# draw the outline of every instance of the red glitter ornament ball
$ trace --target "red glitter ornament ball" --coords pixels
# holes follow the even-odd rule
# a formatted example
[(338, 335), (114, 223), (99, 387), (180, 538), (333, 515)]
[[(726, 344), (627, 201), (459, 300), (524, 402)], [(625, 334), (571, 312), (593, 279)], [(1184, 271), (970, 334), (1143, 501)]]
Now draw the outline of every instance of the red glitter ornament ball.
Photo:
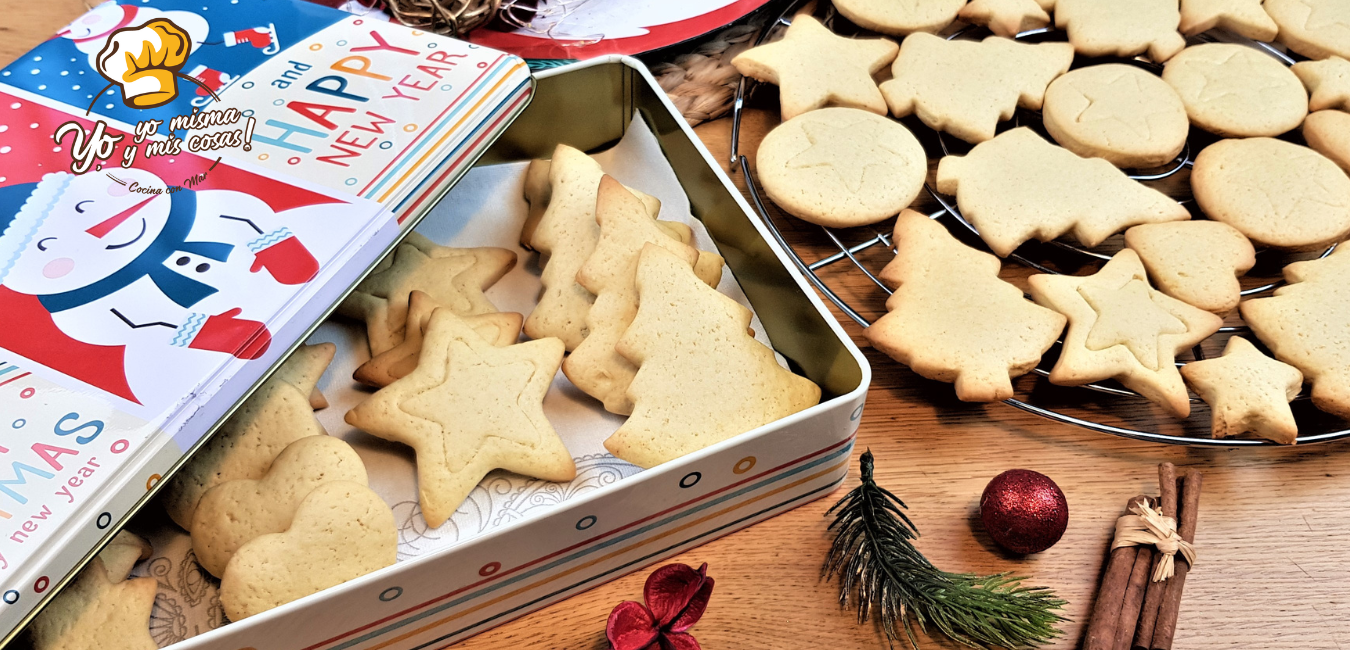
[(1056, 484), (1047, 476), (1031, 470), (1015, 469), (1004, 472), (990, 481), (983, 493), (980, 505), (980, 515), (986, 531), (998, 545), (1009, 551), (1020, 554), (1030, 554), (1044, 551), (1058, 542), (1066, 529), (1068, 521), (1068, 505), (1064, 494)]

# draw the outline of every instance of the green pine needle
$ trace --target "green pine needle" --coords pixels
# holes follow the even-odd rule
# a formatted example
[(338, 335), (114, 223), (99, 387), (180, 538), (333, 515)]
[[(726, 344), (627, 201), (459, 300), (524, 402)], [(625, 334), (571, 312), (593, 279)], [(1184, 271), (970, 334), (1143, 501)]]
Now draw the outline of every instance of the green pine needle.
[(1034, 649), (1062, 633), (1054, 626), (1065, 619), (1056, 613), (1066, 603), (1044, 587), (1022, 587), (1022, 578), (1005, 573), (985, 576), (944, 572), (931, 564), (911, 543), (920, 533), (904, 513), (905, 503), (873, 481), (873, 458), (869, 450), (860, 457), (861, 484), (828, 511), (836, 517), (829, 527), (836, 536), (822, 572), (827, 578), (840, 577), (840, 604), (847, 608), (852, 597), (861, 623), (868, 621), (874, 609), (892, 646), (904, 636), (915, 650), (919, 650), (914, 628), (925, 629), (930, 625), (956, 642), (974, 648)]

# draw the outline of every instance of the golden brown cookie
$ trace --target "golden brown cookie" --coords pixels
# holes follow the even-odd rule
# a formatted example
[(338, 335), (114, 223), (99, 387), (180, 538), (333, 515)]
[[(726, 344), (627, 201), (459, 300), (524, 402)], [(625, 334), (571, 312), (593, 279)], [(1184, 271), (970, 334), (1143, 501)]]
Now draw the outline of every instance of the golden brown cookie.
[(1125, 232), (1125, 244), (1138, 254), (1152, 280), (1162, 292), (1189, 304), (1222, 316), (1232, 311), (1239, 304), (1241, 287), (1238, 278), (1255, 265), (1255, 251), (1250, 242), (1236, 229), (1224, 223), (1207, 220), (1194, 220), (1134, 226)]
[(397, 558), (398, 535), (392, 511), (377, 494), (363, 484), (340, 480), (328, 482), (308, 493), (295, 510), (290, 526), (285, 531), (256, 537), (238, 549), (227, 565), (220, 586), (220, 601), (229, 619), (235, 622), (394, 564)]
[(1166, 63), (1162, 78), (1177, 91), (1193, 124), (1210, 132), (1226, 137), (1276, 136), (1298, 127), (1307, 114), (1308, 97), (1301, 82), (1283, 63), (1255, 48), (1229, 43), (1203, 43), (1186, 49)]
[(640, 367), (628, 391), (635, 404), (632, 415), (604, 444), (617, 457), (645, 468), (672, 460), (818, 404), (821, 391), (816, 384), (779, 366), (771, 350), (748, 335), (751, 311), (702, 282), (685, 261), (656, 245), (647, 244), (640, 255), (635, 279), (640, 301), (637, 315), (617, 346), (618, 352)]
[(1334, 163), (1314, 150), (1274, 138), (1225, 139), (1207, 147), (1196, 157), (1191, 176), (1191, 183), (1197, 204), (1212, 219), (1231, 225), (1256, 244), (1287, 250), (1317, 250), (1343, 240), (1350, 234), (1350, 178)]
[(835, 0), (834, 7), (848, 19), (859, 26), (881, 33), (902, 36), (915, 32), (938, 33), (954, 21), (967, 0)]
[(1274, 354), (1276, 358), (1299, 369), (1312, 385), (1312, 401), (1318, 408), (1343, 418), (1350, 418), (1350, 329), (1346, 325), (1350, 320), (1350, 247), (1341, 247), (1325, 258), (1293, 263), (1284, 268), (1284, 277), (1290, 284), (1276, 289), (1273, 296), (1245, 301), (1240, 308), (1243, 319), (1257, 336)]
[[(416, 368), (421, 351), (426, 327), (434, 310), (441, 307), (426, 293), (414, 290), (410, 295), (408, 322), (404, 339), (399, 345), (371, 358), (356, 369), (352, 379), (370, 386), (381, 388), (406, 375)], [(464, 321), (486, 340), (499, 347), (515, 343), (519, 337), (524, 316), (511, 312), (496, 312), (462, 317)]]
[(1325, 60), (1317, 61), (1303, 61), (1294, 64), (1291, 69), (1303, 83), (1310, 95), (1309, 111), (1318, 111), (1326, 109), (1337, 109), (1350, 112), (1350, 61), (1333, 56)]
[(1217, 28), (1224, 29), (1250, 39), (1267, 42), (1275, 40), (1279, 28), (1262, 7), (1262, 0), (1180, 0), (1180, 32), (1188, 37)]
[(1050, 82), (1068, 70), (1073, 58), (1073, 47), (1063, 43), (1024, 44), (1005, 38), (992, 36), (982, 41), (950, 40), (928, 34), (919, 33), (906, 38), (892, 67), (893, 79), (882, 83), (881, 91), (892, 114), (900, 118), (915, 113), (928, 127), (949, 133), (968, 142), (982, 142), (993, 137), (998, 122), (1011, 118), (1017, 106), (1035, 110), (1041, 109), (1045, 91)]
[(825, 108), (800, 115), (776, 127), (765, 136), (756, 154), (756, 168), (765, 191), (774, 202), (791, 214), (809, 222), (832, 227), (845, 228), (871, 224), (893, 217), (917, 198), (927, 174), (927, 159), (921, 144), (906, 127), (888, 118), (852, 108)]
[(96, 557), (39, 614), (28, 627), (33, 650), (157, 650), (158, 645), (150, 634), (149, 625), (158, 585), (154, 578), (147, 577), (116, 581), (112, 580), (101, 558)]
[(1064, 328), (1065, 316), (1025, 300), (1020, 289), (998, 278), (1001, 263), (995, 256), (969, 248), (950, 235), (946, 228), (914, 210), (904, 210), (897, 220), (894, 233), (896, 256), (880, 273), (880, 278), (896, 290), (886, 302), (888, 312), (864, 332), (873, 346), (929, 379), (953, 383), (959, 400), (985, 402), (1005, 400), (1013, 395), (1011, 379), (1033, 370)]
[(1053, 384), (1075, 386), (1112, 378), (1178, 417), (1187, 417), (1190, 411), (1189, 395), (1175, 364), (1175, 355), (1214, 334), (1222, 324), (1222, 318), (1160, 293), (1150, 286), (1143, 266), (1134, 250), (1122, 249), (1098, 272), (1090, 276), (1034, 275), (1028, 278), (1032, 299), (1067, 316), (1069, 324), (1059, 358), (1048, 377)]
[(190, 528), (198, 501), (208, 489), (225, 481), (237, 479), (257, 479), (265, 475), (275, 457), (292, 442), (306, 436), (325, 435), (325, 431), (314, 415), (308, 396), (335, 353), (336, 347), (332, 342), (300, 347), (255, 391), (170, 480), (160, 498), (169, 517), (186, 531)]
[(1019, 127), (976, 146), (966, 155), (942, 157), (937, 170), (937, 191), (956, 196), (960, 210), (994, 252), (1004, 258), (1028, 239), (1052, 240), (1071, 232), (1083, 246), (1096, 247), (1112, 234), (1133, 225), (1190, 219), (1189, 211), (1168, 196), (1136, 182), (1105, 160), (1084, 158), (1049, 143), (1026, 127)]
[(1334, 55), (1350, 60), (1350, 4), (1342, 0), (1264, 0), (1264, 9), (1279, 27), (1278, 41), (1297, 53), (1313, 59), (1322, 59)]
[(1142, 169), (1160, 166), (1175, 159), (1185, 146), (1190, 127), (1185, 107), (1174, 90), (1156, 76), (1135, 66), (1123, 64), (1104, 64), (1076, 69), (1056, 79), (1047, 89), (1042, 113), (1045, 129), (1060, 145), (1083, 157), (1100, 157), (1121, 168)]
[(1077, 52), (1090, 57), (1110, 56), (1127, 57), (1147, 53), (1150, 59), (1160, 63), (1168, 60), (1185, 47), (1185, 39), (1177, 32), (1181, 19), (1177, 0), (1057, 0), (1054, 11), (1056, 26), (1067, 31), (1069, 40)]
[(543, 412), (542, 403), (565, 352), (559, 339), (543, 339), (502, 347), (492, 346), (450, 310), (437, 309), (430, 319), (417, 369), (379, 391), (347, 413), (346, 422), (384, 439), (407, 444), (416, 450), (419, 498), (424, 519), (433, 528), (444, 523), (488, 472), (498, 468), (549, 481), (568, 481), (576, 476), (572, 458)]
[(842, 106), (856, 108), (882, 115), (886, 113), (886, 105), (872, 76), (893, 60), (899, 48), (894, 42), (886, 39), (852, 39), (836, 35), (810, 16), (800, 15), (794, 18), (784, 37), (779, 41), (752, 48), (741, 53), (732, 60), (732, 64), (741, 74), (761, 81), (778, 85), (782, 119), (787, 120), (809, 111), (828, 106)]
[(1242, 337), (1235, 336), (1230, 338), (1221, 357), (1191, 362), (1181, 368), (1182, 375), (1193, 390), (1211, 407), (1212, 438), (1226, 438), (1248, 433), (1283, 444), (1296, 444), (1297, 424), (1288, 403), (1300, 393), (1303, 380), (1302, 374), (1294, 367), (1267, 357)]
[(1350, 114), (1333, 110), (1323, 110), (1309, 115), (1304, 124), (1302, 130), (1305, 140), (1311, 148), (1325, 156), (1350, 174)]
[(964, 22), (985, 26), (997, 36), (1013, 37), (1022, 32), (1045, 27), (1050, 23), (1049, 11), (1055, 6), (1053, 0), (973, 0), (960, 9), (958, 16)]

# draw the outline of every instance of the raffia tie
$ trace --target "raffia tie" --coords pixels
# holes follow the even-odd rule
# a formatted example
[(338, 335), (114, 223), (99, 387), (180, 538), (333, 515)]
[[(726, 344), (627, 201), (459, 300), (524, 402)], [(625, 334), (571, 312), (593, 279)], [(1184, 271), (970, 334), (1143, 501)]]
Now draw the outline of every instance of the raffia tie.
[(1175, 556), (1179, 551), (1190, 566), (1195, 564), (1196, 552), (1194, 546), (1182, 538), (1177, 531), (1177, 523), (1174, 518), (1164, 516), (1160, 510), (1154, 510), (1146, 503), (1140, 502), (1131, 506), (1128, 514), (1120, 517), (1117, 521), (1114, 540), (1111, 549), (1139, 545), (1154, 546), (1163, 555), (1152, 576), (1152, 582), (1161, 582), (1173, 576), (1175, 571)]

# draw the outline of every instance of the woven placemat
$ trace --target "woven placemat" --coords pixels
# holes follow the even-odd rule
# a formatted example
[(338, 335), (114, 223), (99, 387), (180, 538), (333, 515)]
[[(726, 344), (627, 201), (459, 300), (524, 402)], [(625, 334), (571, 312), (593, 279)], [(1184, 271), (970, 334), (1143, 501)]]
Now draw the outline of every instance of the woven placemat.
[(728, 26), (697, 43), (692, 50), (675, 55), (672, 59), (652, 64), (649, 69), (691, 127), (726, 115), (731, 109), (741, 74), (729, 63), (736, 55), (752, 46), (766, 19), (761, 15), (746, 23)]

